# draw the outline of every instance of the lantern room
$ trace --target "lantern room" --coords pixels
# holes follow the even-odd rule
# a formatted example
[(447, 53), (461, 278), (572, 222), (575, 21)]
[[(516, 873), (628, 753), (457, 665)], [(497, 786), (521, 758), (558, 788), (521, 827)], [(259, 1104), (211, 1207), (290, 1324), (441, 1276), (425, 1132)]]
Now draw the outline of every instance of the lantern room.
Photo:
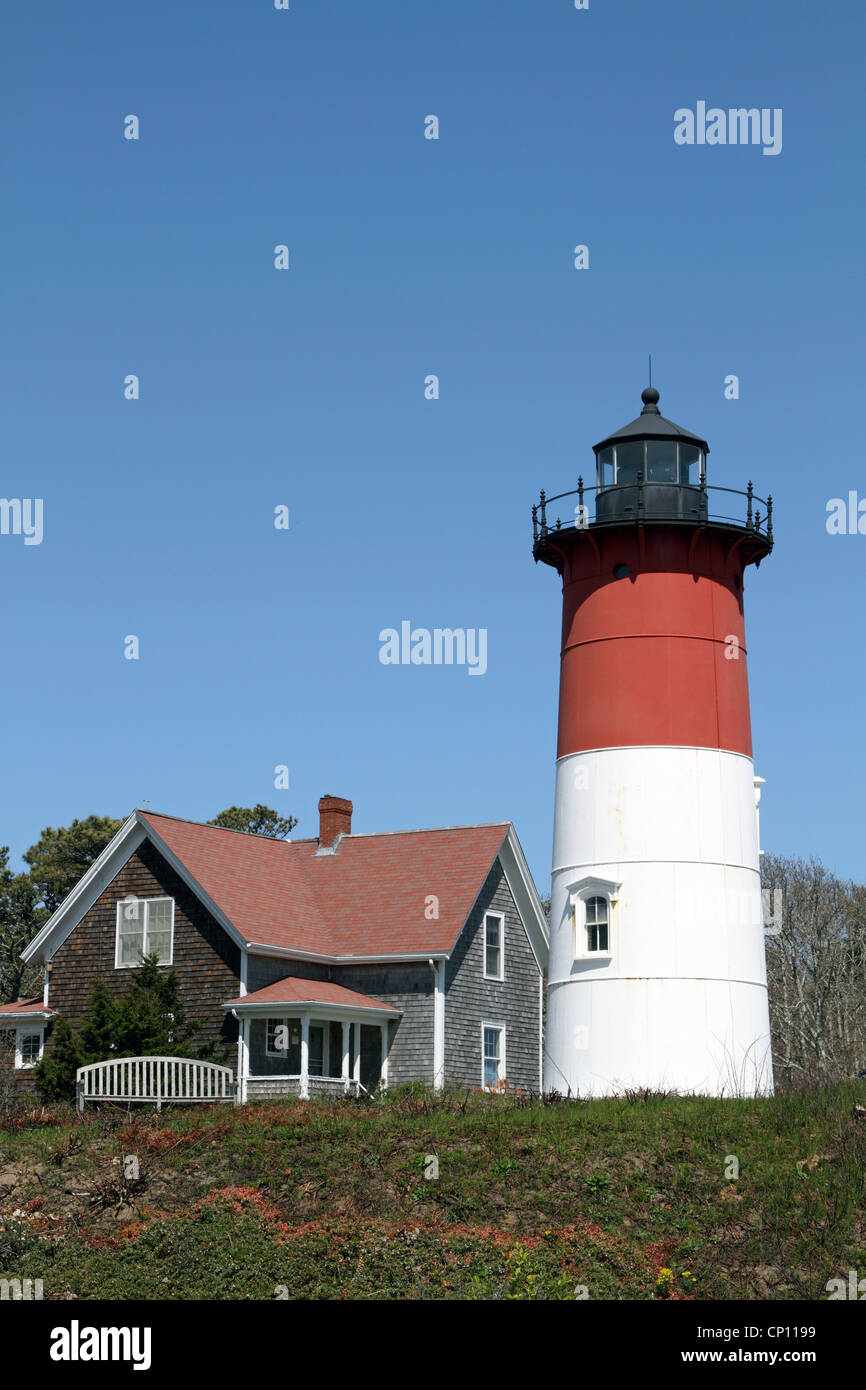
[(706, 514), (705, 490), (707, 442), (662, 416), (658, 408), (659, 392), (649, 386), (642, 392), (643, 410), (635, 420), (594, 446), (596, 457), (596, 520), (600, 522), (634, 518), (638, 511), (643, 519), (697, 519)]

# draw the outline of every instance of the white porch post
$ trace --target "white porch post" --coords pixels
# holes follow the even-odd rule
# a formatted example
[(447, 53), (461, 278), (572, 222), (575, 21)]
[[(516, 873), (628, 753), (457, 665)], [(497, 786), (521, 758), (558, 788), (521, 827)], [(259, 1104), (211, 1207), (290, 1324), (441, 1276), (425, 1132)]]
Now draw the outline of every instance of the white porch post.
[(341, 1074), (344, 1085), (344, 1090), (348, 1093), (350, 1080), (350, 1033), (351, 1023), (347, 1020), (342, 1020), (342, 1063)]
[(388, 1021), (380, 1025), (381, 1043), (381, 1053), (382, 1059), (381, 1064), (380, 1079), (382, 1088), (387, 1090), (388, 1078), (389, 1031)]
[(310, 1024), (309, 1013), (305, 1012), (301, 1019), (301, 1061), (300, 1092), (301, 1098), (309, 1098), (309, 1028)]
[(240, 1038), (241, 1042), (240, 1057), (240, 1075), (238, 1079), (238, 1093), (241, 1103), (247, 1103), (249, 1064), (249, 1044), (250, 1020), (249, 1016), (243, 1016), (241, 1021)]
[(361, 1061), (361, 1025), (360, 1020), (356, 1020), (354, 1024), (355, 1034), (355, 1050), (354, 1073), (354, 1079), (356, 1083), (360, 1084)]
[(445, 982), (446, 960), (430, 961), (434, 974), (433, 1027), (433, 1086), (435, 1090), (443, 1089), (445, 1078)]

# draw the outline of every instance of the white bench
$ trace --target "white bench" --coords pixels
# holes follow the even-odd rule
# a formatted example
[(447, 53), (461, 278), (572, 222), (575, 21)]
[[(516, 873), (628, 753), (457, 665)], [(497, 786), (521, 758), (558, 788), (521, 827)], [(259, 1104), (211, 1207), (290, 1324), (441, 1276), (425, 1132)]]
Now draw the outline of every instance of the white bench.
[(79, 1068), (76, 1073), (77, 1107), (83, 1112), (86, 1101), (102, 1102), (153, 1103), (159, 1110), (164, 1102), (196, 1103), (236, 1102), (236, 1087), (231, 1069), (214, 1063), (187, 1058), (144, 1056), (104, 1060)]

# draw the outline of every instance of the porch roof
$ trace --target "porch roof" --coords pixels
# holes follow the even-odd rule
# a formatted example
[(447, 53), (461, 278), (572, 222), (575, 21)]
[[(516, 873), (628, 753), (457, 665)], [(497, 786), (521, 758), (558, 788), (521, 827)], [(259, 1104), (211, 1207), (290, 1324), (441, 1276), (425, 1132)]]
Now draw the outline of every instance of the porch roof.
[(54, 1016), (54, 1011), (46, 1007), (41, 996), (36, 996), (31, 998), (17, 1001), (0, 1006), (0, 1020), (12, 1022), (16, 1021), (20, 1022), (38, 1019), (47, 1020)]
[(330, 1014), (336, 1008), (349, 1014), (360, 1010), (369, 1011), (374, 1010), (379, 1015), (397, 1017), (401, 1014), (400, 1010), (380, 1000), (329, 981), (320, 981), (288, 976), (279, 981), (241, 997), (228, 1001), (223, 1008), (239, 1011), (262, 1012), (269, 1007), (284, 1006), (301, 1009), (318, 1006), (325, 1006)]

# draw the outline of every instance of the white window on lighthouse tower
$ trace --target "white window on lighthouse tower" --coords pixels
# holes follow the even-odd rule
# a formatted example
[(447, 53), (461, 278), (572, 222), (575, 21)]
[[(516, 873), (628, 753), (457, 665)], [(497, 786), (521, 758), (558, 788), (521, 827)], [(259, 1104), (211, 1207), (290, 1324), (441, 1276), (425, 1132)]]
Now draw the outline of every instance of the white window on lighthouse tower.
[(604, 879), (589, 877), (572, 884), (569, 898), (571, 907), (572, 953), (575, 959), (611, 960), (613, 941), (613, 907), (619, 895), (620, 884)]
[(609, 952), (609, 902), (606, 897), (594, 896), (586, 901), (585, 908), (586, 942), (586, 949), (589, 954)]

